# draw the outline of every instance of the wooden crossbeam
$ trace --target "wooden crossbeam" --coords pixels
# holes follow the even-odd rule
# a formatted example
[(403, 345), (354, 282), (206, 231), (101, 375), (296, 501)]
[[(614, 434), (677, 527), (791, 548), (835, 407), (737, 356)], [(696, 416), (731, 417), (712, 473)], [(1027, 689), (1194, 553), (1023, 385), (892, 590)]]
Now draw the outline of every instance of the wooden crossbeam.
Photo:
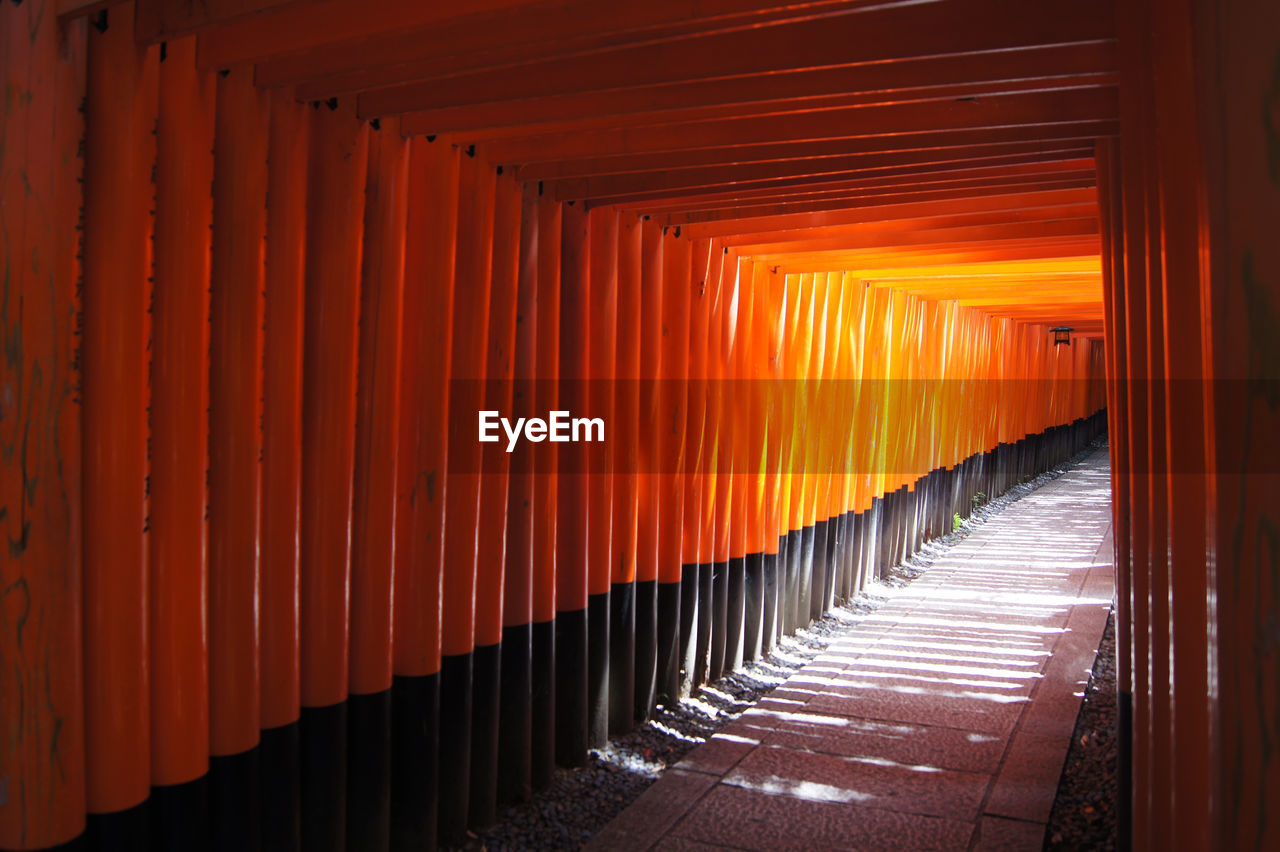
[(981, 4), (962, 0), (940, 0), (928, 6), (929, 27), (920, 27), (921, 10), (911, 5), (871, 6), (724, 32), (692, 34), (671, 39), (627, 43), (615, 49), (547, 59), (516, 66), (453, 74), (428, 74), (416, 82), (369, 89), (360, 96), (360, 112), (368, 116), (578, 92), (599, 91), (810, 68), (1045, 45), (1081, 44), (1110, 40), (1114, 32), (1113, 11), (1107, 0), (1086, 0), (1073, 4), (1070, 15), (1018, 0), (987, 0)]
[(947, 135), (956, 131), (996, 129), (1017, 125), (1041, 127), (1044, 136), (1031, 135), (1023, 138), (1054, 138), (1056, 124), (1112, 120), (1116, 117), (1117, 103), (1115, 89), (1080, 88), (992, 96), (969, 101), (937, 100), (798, 113), (783, 120), (777, 117), (749, 117), (707, 122), (692, 122), (562, 135), (556, 134), (494, 141), (483, 146), (487, 158), (494, 163), (523, 164), (538, 160), (561, 160), (569, 158), (740, 146), (783, 141), (880, 137), (880, 150), (897, 142), (899, 134), (928, 133)]
[(546, 56), (605, 49), (629, 42), (703, 31), (713, 31), (805, 17), (869, 4), (869, 0), (652, 0), (642, 3), (601, 2), (597, 0), (474, 0), (463, 3), (384, 0), (372, 4), (361, 0), (329, 0), (322, 4), (323, 18), (287, 9), (252, 20), (211, 29), (202, 40), (203, 61), (221, 66), (280, 57), (299, 79), (361, 71), (374, 67), (435, 60), (451, 71), (499, 66)]
[(758, 204), (732, 204), (713, 209), (669, 213), (654, 217), (665, 226), (732, 222), (730, 228), (740, 228), (739, 221), (788, 215), (827, 212), (846, 212), (886, 206), (948, 199), (970, 201), (985, 195), (1016, 195), (1038, 193), (1060, 190), (1087, 190), (1096, 193), (1096, 181), (1092, 178), (1075, 178), (1063, 180), (1051, 180), (1034, 183), (1003, 184), (979, 189), (956, 189), (913, 192), (891, 192), (885, 194), (830, 198), (814, 201)]
[(678, 190), (721, 186), (747, 188), (768, 181), (800, 181), (840, 176), (890, 174), (906, 170), (952, 167), (974, 167), (1002, 163), (1048, 161), (1092, 156), (1092, 145), (1049, 142), (1016, 142), (1002, 144), (935, 150), (890, 152), (679, 169), (662, 172), (625, 173), (545, 182), (545, 191), (562, 200), (664, 193)]
[[(679, 120), (682, 116), (708, 118), (736, 114), (767, 114), (804, 106), (817, 108), (857, 99), (907, 99), (915, 93), (946, 88), (956, 97), (1034, 87), (1052, 79), (1091, 79), (1102, 85), (1114, 79), (1114, 42), (1100, 42), (1082, 45), (1042, 47), (810, 69), (573, 94), (554, 94), (517, 100), (479, 102), (409, 113), (406, 117), (413, 134), (465, 132), (478, 140), (510, 135), (518, 129), (526, 133), (589, 129), (626, 123)], [(328, 78), (298, 85), (296, 92), (301, 99), (320, 99), (353, 91)], [(257, 67), (258, 81), (266, 86), (276, 82), (267, 65)]]
[(1096, 191), (1091, 188), (993, 194), (982, 196), (876, 205), (868, 205), (839, 210), (789, 214), (687, 224), (683, 227), (692, 239), (711, 237), (753, 239), (752, 234), (802, 232), (814, 229), (852, 227), (884, 227), (883, 223), (929, 217), (994, 214), (999, 215), (1037, 215), (1039, 211), (1056, 209), (1063, 205), (1078, 205), (1097, 211)]
[[(945, 157), (954, 156), (965, 148), (1022, 142), (1067, 147), (1093, 143), (1099, 138), (1117, 135), (1120, 127), (1116, 121), (1085, 121), (986, 128), (827, 139), (792, 139), (756, 144), (732, 144), (695, 149), (679, 149), (657, 152), (611, 154), (604, 156), (588, 155), (517, 164), (517, 179), (524, 181), (544, 181), (601, 175), (664, 173), (679, 169), (769, 163), (782, 163), (831, 157), (897, 154)], [(482, 142), (477, 148), (491, 160), (491, 153)]]
[(604, 189), (587, 196), (571, 194), (572, 189), (555, 188), (553, 195), (559, 200), (586, 200), (593, 206), (625, 206), (631, 209), (642, 209), (649, 205), (660, 205), (679, 200), (747, 199), (785, 194), (797, 194), (826, 189), (867, 189), (921, 185), (961, 185), (966, 181), (1015, 175), (1043, 175), (1069, 173), (1087, 173), (1093, 170), (1092, 152), (1089, 148), (954, 161), (891, 166), (870, 170), (857, 169), (751, 180), (729, 181), (706, 185), (667, 187), (660, 185), (649, 187), (638, 181), (630, 191), (609, 192)]

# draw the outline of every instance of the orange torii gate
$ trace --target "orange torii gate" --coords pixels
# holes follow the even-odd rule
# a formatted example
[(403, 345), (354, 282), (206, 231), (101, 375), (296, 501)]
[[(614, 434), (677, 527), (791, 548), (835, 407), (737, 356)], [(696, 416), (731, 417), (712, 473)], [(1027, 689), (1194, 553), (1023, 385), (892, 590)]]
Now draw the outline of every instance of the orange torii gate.
[[(464, 10), (406, 0), (22, 0), (0, 10), (6, 104), (0, 141), (4, 289), (0, 297), (0, 553), (0, 849), (34, 849), (84, 838), (91, 847), (412, 848), (454, 841), (672, 701), (748, 661), (862, 589), (982, 500), (1071, 455), (1110, 424), (1129, 835), (1137, 848), (1269, 845), (1275, 835), (1274, 704), (1275, 407), (1277, 144), (1274, 71), (1276, 10), (1265, 4), (1087, 0), (1066, 11), (1006, 0), (944, 0), (918, 7), (858, 2), (478, 0)], [(559, 412), (602, 423), (600, 443), (559, 443), (530, 424)], [(522, 441), (477, 441), (480, 411), (526, 419)], [(1071, 326), (1071, 344), (1055, 345), (1050, 328)]]

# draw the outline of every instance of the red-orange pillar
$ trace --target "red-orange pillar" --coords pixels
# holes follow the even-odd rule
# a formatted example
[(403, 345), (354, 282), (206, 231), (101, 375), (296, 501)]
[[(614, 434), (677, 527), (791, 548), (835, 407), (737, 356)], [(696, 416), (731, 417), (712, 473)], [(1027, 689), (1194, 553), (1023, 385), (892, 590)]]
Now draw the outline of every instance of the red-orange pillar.
[(346, 832), (347, 706), (349, 683), (349, 607), (352, 540), (358, 334), (365, 183), (367, 177), (368, 127), (356, 119), (351, 102), (313, 108), (308, 170), (309, 180), (306, 255), (306, 320), (304, 340), (302, 559), (301, 568), (301, 699), (302, 846), (307, 849), (338, 849), (344, 845)]
[[(543, 789), (552, 782), (556, 751), (556, 650), (558, 486), (556, 446), (543, 443), (536, 454), (534, 502), (531, 665), (532, 699), (530, 711), (532, 744), (530, 773), (533, 789)], [(535, 399), (540, 413), (559, 408), (557, 389), (560, 357), (562, 206), (553, 200), (540, 194), (537, 203), (538, 231), (537, 236), (538, 254), (537, 365)]]
[(188, 784), (208, 771), (209, 721), (207, 621), (207, 502), (209, 375), (209, 305), (215, 77), (196, 70), (194, 37), (170, 42), (159, 89), (159, 118), (157, 126), (156, 213), (152, 340), (150, 596), (152, 784), (156, 789), (154, 830), (169, 843), (193, 843), (206, 837), (204, 787)]
[(612, 576), (612, 528), (614, 480), (610, 439), (617, 440), (614, 412), (614, 391), (616, 385), (617, 272), (618, 212), (610, 207), (592, 211), (589, 217), (589, 291), (590, 295), (588, 399), (584, 414), (572, 410), (573, 417), (599, 418), (603, 423), (603, 443), (583, 443), (581, 448), (590, 459), (587, 512), (588, 546), (588, 744), (595, 749), (607, 743), (609, 705), (610, 591)]
[[(157, 107), (157, 51), (138, 49), (132, 38), (131, 6), (114, 10), (107, 30), (89, 38), (84, 205), (82, 362), (83, 367), (84, 559), (84, 683), (87, 804), (90, 814), (112, 814), (134, 808), (149, 796), (150, 744), (147, 620), (148, 539), (147, 534), (147, 389), (152, 226), (150, 178), (155, 159), (154, 127)], [(100, 821), (103, 836), (117, 835), (121, 843), (135, 842), (143, 826), (127, 814)]]
[(469, 151), (460, 159), (457, 244), (452, 329), (452, 357), (450, 377), (449, 470), (447, 475), (441, 682), (439, 837), (445, 842), (456, 841), (465, 833), (470, 785), (473, 650), (475, 638), (481, 472), (484, 455), (476, 433), (478, 413), (483, 407), (488, 335), (494, 231), (495, 171)]
[[(443, 542), (448, 455), (448, 378), (452, 361), (452, 318), (456, 251), (459, 151), (449, 144), (420, 137), (411, 140), (409, 172), (402, 339), (403, 369), (398, 485), (397, 538), (393, 608), (392, 771), (391, 831), (393, 848), (400, 850), (434, 848), (437, 832), (438, 729), (442, 626)], [(418, 368), (427, 363), (435, 369)]]
[(218, 78), (215, 138), (210, 376), (209, 583), (210, 709), (212, 762), (211, 771), (211, 823), (218, 842), (247, 845), (256, 841), (256, 751), (260, 731), (259, 588), (261, 469), (262, 330), (267, 177), (268, 101), (253, 85), (249, 68), (236, 68)]
[[(556, 761), (562, 765), (575, 767), (585, 761), (588, 744), (588, 534), (587, 519), (589, 487), (581, 446), (571, 444), (559, 448), (558, 505), (556, 552), (556, 619), (555, 623), (556, 685)], [(581, 204), (566, 204), (562, 210), (562, 223), (558, 411), (583, 411), (589, 403), (586, 392), (590, 370), (588, 329), (591, 321), (589, 294), (590, 280), (589, 217)]]
[[(611, 555), (609, 731), (615, 735), (633, 728), (635, 716), (635, 684), (636, 574), (638, 507), (638, 445), (642, 438), (639, 430), (642, 317), (641, 263), (641, 222), (636, 216), (624, 214), (619, 217), (617, 251), (617, 359), (615, 371), (613, 417), (610, 421), (614, 484), (612, 513), (613, 527)], [(650, 440), (653, 434), (647, 433), (643, 439)]]
[(301, 666), (299, 593), (302, 480), (302, 427), (304, 280), (309, 109), (281, 93), (272, 93), (270, 107), (265, 274), (262, 485), (260, 601), (262, 709), (261, 713), (260, 772), (263, 794), (263, 845), (272, 848), (297, 848), (300, 843), (300, 783), (298, 761)]
[(360, 291), (360, 329), (358, 346), (350, 614), (350, 696), (348, 700), (348, 849), (384, 849), (389, 845), (391, 740), (392, 628), (400, 411), (404, 262), (406, 235), (409, 148), (395, 121), (383, 121), (370, 136), (365, 194), (364, 237)]
[(0, 743), (0, 777), (8, 778), (9, 804), (0, 808), (0, 848), (33, 849), (70, 841), (85, 827), (85, 708), (82, 674), (82, 424), (87, 412), (76, 402), (81, 376), (75, 320), (79, 310), (81, 175), (80, 145), (84, 129), (86, 22), (58, 23), (53, 0), (33, 0), (0, 8), (0, 76), (9, 91), (25, 93), (11, 99), (0, 121), (0, 204), (6, 222), (23, 223), (9, 231), (5, 258), (8, 308), (0, 333), (7, 356), (0, 360), (0, 392), (7, 398), (0, 421), (0, 445), (15, 450), (0, 454), (0, 531), (7, 544), (0, 559), (0, 581), (6, 614), (42, 612), (39, 621), (29, 620), (23, 632), (0, 629), (0, 715), (6, 731)]
[[(511, 456), (507, 451), (508, 443), (504, 430), (497, 441), (483, 445), (480, 506), (478, 522), (476, 625), (473, 667), (472, 765), (469, 822), (474, 828), (490, 824), (497, 816), (498, 765), (504, 573), (507, 545), (509, 470)], [(522, 206), (521, 187), (508, 177), (496, 181), (491, 277), (483, 408), (510, 418), (512, 411)]]
[(681, 237), (678, 228), (663, 235), (661, 317), (664, 330), (661, 347), (658, 397), (658, 472), (657, 483), (659, 508), (658, 541), (657, 698), (659, 704), (672, 705), (678, 698), (680, 679), (679, 641), (680, 637), (682, 527), (685, 515), (682, 473), (688, 474), (685, 463), (685, 416), (689, 361), (689, 341), (691, 246), (688, 237)]
[[(506, 513), (508, 518), (503, 576), (497, 797), (498, 807), (528, 800), (532, 790), (532, 644), (536, 509), (540, 478), (533, 461), (540, 446), (518, 445), (510, 460)], [(520, 220), (516, 276), (514, 348), (510, 352), (513, 384), (509, 416), (513, 419), (538, 416), (537, 372), (539, 307), (539, 198), (536, 183), (525, 183), (520, 190)]]
[[(648, 719), (656, 704), (658, 654), (659, 576), (659, 520), (661, 513), (659, 491), (661, 458), (658, 453), (660, 441), (658, 423), (660, 362), (663, 338), (662, 293), (663, 243), (661, 226), (645, 218), (641, 223), (640, 271), (641, 307), (639, 318), (641, 329), (638, 435), (644, 436), (637, 461), (638, 482), (636, 566), (635, 667), (635, 710), (637, 719)], [(678, 583), (673, 594), (679, 594)]]

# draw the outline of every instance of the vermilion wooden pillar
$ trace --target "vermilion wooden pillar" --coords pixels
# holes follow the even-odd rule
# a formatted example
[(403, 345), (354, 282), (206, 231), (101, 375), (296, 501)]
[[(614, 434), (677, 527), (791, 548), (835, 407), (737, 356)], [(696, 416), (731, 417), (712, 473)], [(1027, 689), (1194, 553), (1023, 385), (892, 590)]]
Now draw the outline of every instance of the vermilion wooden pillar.
[[(391, 848), (401, 851), (434, 848), (437, 832), (438, 746), (445, 504), (448, 461), (449, 376), (452, 363), (452, 322), (456, 253), (459, 153), (452, 145), (415, 138), (410, 150), (402, 337), (402, 391), (398, 521), (396, 558), (393, 609), (392, 759)], [(419, 369), (427, 363), (436, 369)]]
[(652, 441), (652, 432), (640, 433), (640, 393), (643, 299), (641, 284), (641, 222), (637, 217), (625, 214), (619, 216), (617, 263), (617, 357), (611, 442), (614, 471), (611, 564), (609, 730), (612, 735), (630, 731), (635, 721), (636, 565), (638, 547), (639, 475), (639, 443)]
[[(556, 719), (555, 747), (557, 764), (576, 767), (585, 761), (588, 744), (588, 529), (587, 525), (588, 479), (580, 464), (583, 456), (578, 446), (560, 447), (559, 460), (555, 587)], [(591, 320), (589, 295), (590, 267), (589, 217), (581, 204), (567, 204), (562, 207), (559, 366), (560, 389), (557, 409), (572, 412), (586, 409), (585, 390), (590, 373), (589, 328)]]
[(724, 252), (713, 240), (713, 251), (722, 254), (722, 279), (733, 284), (734, 298), (732, 304), (736, 313), (734, 334), (735, 342), (729, 379), (726, 384), (730, 451), (734, 478), (730, 508), (732, 520), (729, 545), (726, 633), (724, 672), (729, 673), (741, 667), (744, 659), (744, 630), (748, 532), (751, 520), (748, 515), (748, 495), (754, 481), (754, 472), (748, 459), (753, 417), (749, 404), (751, 398), (750, 363), (753, 350), (752, 327), (754, 315), (750, 276), (745, 276), (735, 253)]
[(84, 684), (87, 806), (91, 814), (105, 816), (92, 822), (89, 830), (109, 843), (146, 843), (146, 825), (138, 806), (149, 796), (150, 744), (147, 618), (148, 551), (146, 474), (148, 341), (150, 333), (151, 211), (150, 175), (154, 164), (158, 51), (137, 49), (132, 38), (132, 6), (117, 9), (104, 33), (95, 31), (89, 39), (85, 169), (82, 363), (83, 367), (84, 537)]
[[(498, 764), (500, 710), (504, 572), (507, 548), (509, 471), (510, 459), (504, 434), (499, 441), (486, 444), (483, 448), (477, 562), (477, 588), (475, 649), (473, 657), (473, 726), (471, 792), (467, 815), (472, 827), (488, 826), (497, 816)], [(520, 186), (507, 176), (497, 180), (495, 197), (490, 304), (486, 342), (487, 347), (483, 407), (509, 417), (512, 409), (516, 337), (522, 203)]]
[[(558, 496), (557, 455), (554, 447), (549, 446), (537, 455), (539, 472), (534, 495), (535, 517), (533, 536), (534, 558), (533, 568), (532, 689), (531, 724), (532, 731), (531, 780), (535, 789), (543, 789), (551, 783), (557, 750), (556, 703), (556, 621), (558, 577)], [(540, 411), (559, 409), (557, 387), (560, 365), (562, 228), (562, 206), (539, 192), (538, 202), (538, 237), (537, 388), (535, 398)]]
[(149, 627), (151, 643), (152, 769), (156, 842), (179, 846), (200, 842), (207, 836), (207, 790), (200, 780), (209, 768), (209, 715), (207, 621), (207, 508), (209, 376), (209, 302), (214, 130), (214, 76), (195, 70), (195, 39), (187, 38), (169, 44), (160, 82), (157, 133), (155, 262), (154, 266), (150, 480), (151, 508)]
[(209, 579), (211, 743), (212, 824), (217, 842), (253, 846), (258, 838), (257, 746), (261, 727), (258, 610), (260, 549), (262, 350), (264, 260), (263, 247), (266, 224), (268, 102), (252, 83), (250, 68), (237, 68), (218, 78), (215, 141), (210, 379), (210, 528)]
[(690, 283), (689, 305), (688, 376), (684, 422), (686, 463), (681, 471), (685, 514), (679, 534), (681, 538), (680, 653), (682, 671), (681, 690), (685, 695), (705, 678), (706, 658), (710, 633), (711, 581), (715, 510), (714, 430), (709, 428), (714, 410), (711, 396), (716, 386), (710, 374), (711, 340), (711, 316), (719, 284), (701, 279)]
[(473, 651), (475, 643), (477, 559), (483, 445), (476, 439), (477, 413), (484, 404), (483, 386), (486, 373), (494, 231), (495, 171), (468, 151), (460, 160), (457, 218), (458, 226), (452, 328), (452, 359), (450, 375), (449, 464), (445, 511), (441, 707), (439, 836), (443, 842), (457, 842), (466, 831), (470, 783)]
[(1120, 106), (1123, 124), (1119, 155), (1125, 267), (1124, 274), (1127, 359), (1129, 433), (1127, 442), (1129, 459), (1131, 536), (1131, 609), (1134, 643), (1131, 648), (1133, 699), (1133, 845), (1139, 849), (1151, 848), (1155, 756), (1152, 751), (1155, 733), (1152, 715), (1153, 655), (1160, 651), (1152, 645), (1152, 503), (1151, 408), (1150, 395), (1154, 374), (1149, 360), (1148, 247), (1148, 190), (1143, 151), (1146, 129), (1143, 79), (1145, 63), (1144, 27), (1133, 4), (1120, 4), (1117, 8), (1117, 29), (1128, 36), (1128, 47), (1121, 54), (1121, 72), (1128, 84), (1120, 91)]
[[(77, 402), (83, 361), (77, 361), (81, 233), (76, 227), (84, 200), (81, 189), (87, 27), (84, 21), (59, 24), (52, 0), (33, 0), (0, 8), (0, 76), (9, 91), (26, 93), (12, 98), (0, 124), (0, 204), (7, 227), (6, 278), (8, 312), (0, 330), (9, 356), (0, 360), (0, 385), (11, 391), (0, 426), (0, 444), (15, 451), (0, 453), (0, 533), (8, 543), (0, 560), (0, 588), (11, 590), (4, 606), (20, 600), (24, 611), (44, 613), (23, 632), (0, 630), (0, 713), (9, 732), (0, 748), (0, 775), (8, 778), (9, 804), (0, 808), (0, 846), (21, 850), (66, 843), (82, 833), (85, 825), (85, 712), (82, 646), (82, 559), (84, 496), (82, 489), (82, 424), (89, 413)], [(34, 704), (26, 697), (44, 695)]]
[(713, 487), (703, 491), (704, 518), (710, 521), (700, 554), (700, 591), (698, 603), (697, 659), (693, 672), (692, 686), (716, 680), (723, 674), (728, 608), (728, 586), (730, 534), (736, 519), (732, 517), (732, 498), (734, 479), (732, 447), (732, 429), (728, 392), (735, 342), (731, 306), (733, 298), (732, 282), (723, 275), (723, 256), (710, 240), (694, 240), (692, 253), (693, 265), (691, 286), (702, 284), (711, 296), (707, 367), (708, 399), (703, 447), (710, 447), (708, 472), (714, 472)]
[[(532, 662), (533, 597), (535, 554), (535, 510), (541, 477), (548, 474), (536, 471), (532, 448), (524, 446), (511, 457), (508, 488), (506, 546), (503, 586), (502, 633), (497, 801), (499, 807), (528, 800), (532, 790)], [(514, 418), (539, 416), (538, 402), (539, 244), (538, 189), (535, 183), (522, 184), (515, 303), (515, 339), (512, 351), (513, 390), (509, 417)]]
[(1153, 9), (1153, 4), (1145, 4), (1152, 26), (1151, 41), (1158, 150), (1157, 160), (1165, 272), (1162, 299), (1166, 307), (1163, 355), (1167, 380), (1165, 419), (1168, 466), (1168, 509), (1171, 648), (1171, 752), (1181, 770), (1173, 776), (1168, 804), (1174, 818), (1169, 834), (1190, 847), (1210, 847), (1210, 810), (1212, 799), (1209, 653), (1207, 601), (1211, 587), (1205, 567), (1211, 556), (1209, 545), (1210, 472), (1207, 467), (1206, 407), (1212, 408), (1212, 396), (1204, 361), (1209, 282), (1202, 261), (1201, 235), (1205, 232), (1207, 213), (1198, 124), (1203, 113), (1187, 105), (1186, 94), (1196, 90), (1193, 44), (1195, 23), (1189, 1)]
[(404, 265), (406, 237), (409, 143), (400, 136), (397, 121), (387, 121), (370, 134), (366, 183), (360, 295), (360, 329), (357, 354), (356, 430), (354, 469), (350, 619), (350, 696), (348, 700), (348, 796), (347, 847), (353, 849), (387, 849), (390, 837), (390, 796), (393, 591), (398, 501), (398, 434), (400, 415)]
[[(1201, 329), (1212, 404), (1206, 411), (1209, 462), (1210, 556), (1206, 566), (1212, 595), (1207, 638), (1215, 687), (1210, 696), (1211, 843), (1220, 848), (1270, 848), (1280, 844), (1280, 756), (1272, 744), (1278, 740), (1274, 709), (1280, 702), (1276, 649), (1273, 627), (1277, 620), (1276, 542), (1280, 499), (1280, 448), (1272, 436), (1280, 432), (1280, 416), (1276, 404), (1276, 342), (1280, 329), (1280, 243), (1274, 238), (1276, 221), (1280, 220), (1280, 165), (1277, 161), (1277, 33), (1280, 29), (1280, 9), (1265, 0), (1233, 0), (1224, 4), (1198, 0), (1192, 5), (1198, 125), (1206, 213), (1200, 233), (1200, 269), (1207, 278)], [(1162, 63), (1153, 72), (1175, 87), (1178, 74)], [(1161, 143), (1173, 146), (1181, 141), (1161, 136)]]
[(637, 719), (648, 719), (657, 702), (659, 592), (660, 490), (662, 462), (658, 426), (662, 345), (662, 296), (663, 240), (661, 227), (646, 217), (641, 222), (640, 286), (641, 294), (640, 393), (638, 431), (652, 437), (641, 445), (648, 453), (639, 459), (636, 567), (635, 710)]
[(367, 177), (368, 126), (356, 120), (350, 101), (313, 107), (308, 172), (309, 178), (306, 253), (306, 322), (304, 334), (303, 485), (301, 557), (301, 702), (302, 844), (304, 849), (339, 849), (345, 846), (349, 661), (349, 614), (352, 541), (358, 335), (364, 214), (364, 188)]
[(263, 846), (296, 850), (301, 843), (298, 720), (301, 706), (300, 575), (304, 290), (307, 172), (310, 120), (306, 108), (281, 93), (272, 93), (270, 107), (265, 273), (261, 579), (260, 617), (262, 698), (260, 775), (263, 794)]
[(659, 428), (657, 481), (659, 507), (657, 660), (656, 691), (658, 704), (672, 704), (678, 699), (680, 679), (679, 641), (680, 637), (682, 525), (686, 514), (683, 497), (683, 481), (678, 472), (687, 469), (684, 419), (689, 363), (690, 272), (691, 268), (690, 241), (675, 230), (663, 235), (661, 317), (666, 333), (663, 337), (660, 356), (658, 423), (673, 423), (672, 429)]
[(583, 444), (581, 448), (591, 458), (587, 508), (588, 550), (588, 743), (593, 748), (604, 747), (608, 738), (609, 697), (610, 599), (613, 555), (612, 534), (614, 480), (609, 430), (614, 429), (613, 440), (617, 439), (614, 405), (617, 357), (616, 342), (618, 321), (618, 215), (616, 209), (607, 208), (591, 211), (589, 218), (589, 347), (590, 353), (587, 416), (602, 419), (605, 425), (604, 447)]

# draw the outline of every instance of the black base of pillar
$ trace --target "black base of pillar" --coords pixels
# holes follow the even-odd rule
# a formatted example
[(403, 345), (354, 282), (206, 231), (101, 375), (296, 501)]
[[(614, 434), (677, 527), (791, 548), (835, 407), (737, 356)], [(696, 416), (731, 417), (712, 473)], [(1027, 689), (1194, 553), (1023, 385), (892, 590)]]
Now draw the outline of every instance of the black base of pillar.
[(502, 645), (498, 644), (477, 646), (472, 653), (472, 733), (470, 782), (467, 823), (470, 828), (477, 829), (486, 827), (495, 821), (497, 812), (498, 762), (500, 731)]
[(149, 798), (136, 806), (120, 811), (103, 814), (88, 814), (84, 838), (87, 848), (96, 852), (133, 852), (140, 849), (148, 849), (151, 842), (151, 804)]
[(443, 656), (440, 677), (440, 725), (438, 733), (438, 838), (441, 845), (458, 845), (464, 840), (467, 829), (471, 760), (472, 688), (472, 653)]
[(681, 681), (681, 646), (682, 582), (658, 582), (658, 607), (657, 648), (658, 654), (656, 691), (658, 704), (670, 706), (678, 700)]
[(499, 712), (499, 739), (497, 789), (497, 803), (500, 808), (524, 802), (530, 798), (532, 790), (531, 773), (532, 638), (533, 632), (531, 624), (505, 626), (502, 634)]
[(635, 720), (640, 721), (649, 719), (657, 703), (658, 635), (658, 584), (655, 580), (635, 583), (636, 611), (635, 652)]
[(439, 673), (423, 676), (397, 676), (393, 678), (391, 693), (392, 758), (391, 831), (391, 847), (398, 852), (435, 848), (437, 834), (438, 745), (440, 685)]
[(587, 659), (588, 673), (588, 745), (592, 748), (604, 747), (608, 739), (609, 703), (608, 699), (610, 675), (609, 670), (610, 644), (610, 593), (606, 592), (589, 596), (587, 621), (588, 631)]
[(635, 719), (636, 590), (635, 583), (614, 583), (611, 589), (610, 596), (609, 692), (608, 696), (609, 718), (609, 732), (614, 735), (628, 732), (634, 727)]
[(555, 620), (556, 718), (555, 749), (557, 765), (575, 767), (585, 763), (588, 749), (588, 671), (587, 664), (588, 638), (587, 609), (572, 611), (559, 611)]
[(160, 852), (164, 850), (191, 850), (195, 852), (209, 852), (212, 848), (210, 843), (208, 775), (204, 775), (187, 783), (152, 787), (148, 809), (151, 816), (151, 823), (149, 827), (151, 849)]
[(351, 695), (347, 700), (348, 709), (347, 846), (348, 852), (388, 850), (390, 842), (391, 691), (387, 690), (369, 694)]
[(556, 630), (554, 621), (534, 622), (531, 629), (532, 641), (530, 724), (531, 730), (530, 767), (530, 779), (533, 790), (542, 790), (550, 785), (554, 777), (556, 748), (556, 703), (555, 688), (557, 667), (556, 662)]

